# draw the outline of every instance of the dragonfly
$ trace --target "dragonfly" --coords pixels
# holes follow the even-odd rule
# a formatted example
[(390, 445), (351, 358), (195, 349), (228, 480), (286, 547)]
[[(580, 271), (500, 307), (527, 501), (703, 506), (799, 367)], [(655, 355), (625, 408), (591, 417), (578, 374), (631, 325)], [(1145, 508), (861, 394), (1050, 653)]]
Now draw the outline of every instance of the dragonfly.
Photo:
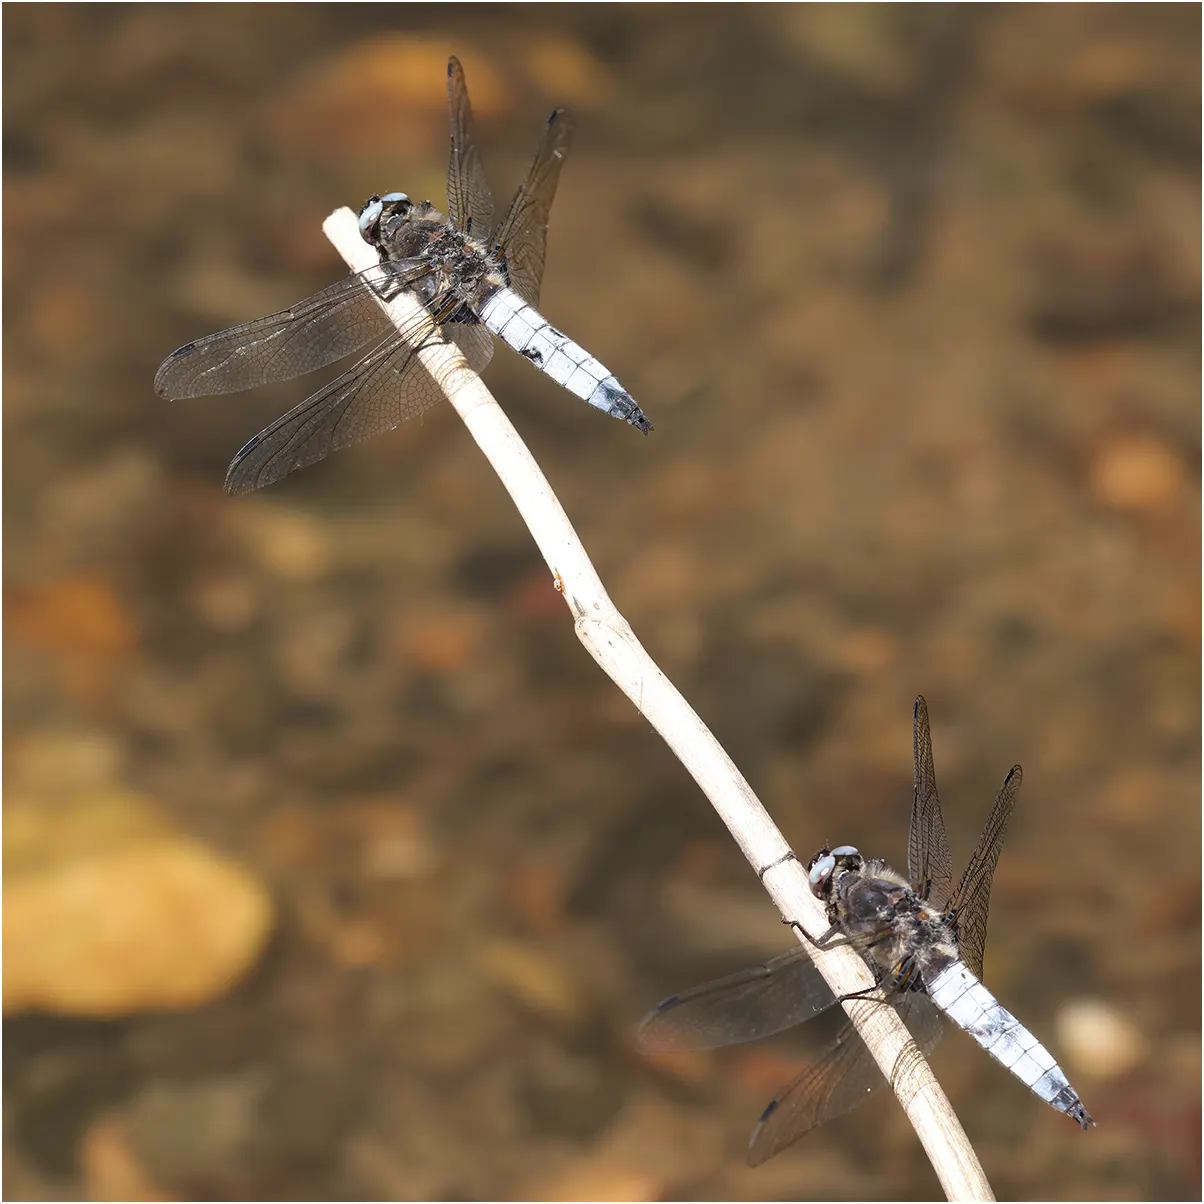
[[(806, 866), (811, 890), (825, 905), (830, 928), (816, 939), (794, 924), (816, 948), (850, 945), (863, 956), (878, 982), (871, 995), (895, 1010), (926, 1057), (942, 1036), (942, 1012), (1041, 1098), (1086, 1129), (1094, 1123), (1054, 1058), (981, 982), (992, 879), (1023, 776), (1020, 765), (1013, 766), (1003, 782), (968, 866), (956, 887), (936, 782), (927, 704), (922, 696), (915, 700), (913, 715), (914, 792), (908, 833), (908, 877), (848, 845), (820, 849)], [(644, 1053), (705, 1049), (760, 1039), (807, 1021), (846, 999), (866, 997), (863, 992), (836, 998), (817, 970), (806, 944), (770, 961), (666, 998), (643, 1019), (636, 1042)], [(758, 1166), (820, 1124), (851, 1111), (885, 1081), (867, 1047), (847, 1020), (833, 1041), (767, 1104), (749, 1140), (748, 1163)]]
[[(454, 55), (449, 61), (447, 79), (451, 131), (446, 216), (427, 200), (414, 201), (400, 191), (371, 196), (359, 210), (360, 235), (379, 253), (379, 263), (346, 278), (286, 310), (192, 341), (170, 354), (157, 371), (153, 385), (160, 396), (173, 400), (230, 393), (296, 377), (367, 348), (356, 364), (260, 431), (234, 456), (224, 483), (232, 494), (258, 489), (347, 445), (373, 437), (429, 410), (445, 395), (414, 351), (432, 342), (454, 342), (473, 371), (482, 371), (492, 356), (495, 335), (579, 398), (647, 434), (654, 428), (637, 403), (605, 366), (544, 318), (538, 308), (550, 211), (573, 130), (564, 109), (553, 110), (527, 175), (499, 223), (494, 224), (494, 203), (480, 154), (463, 68)], [(396, 297), (407, 289), (422, 303), (423, 314), (400, 330), (389, 321), (378, 302)]]

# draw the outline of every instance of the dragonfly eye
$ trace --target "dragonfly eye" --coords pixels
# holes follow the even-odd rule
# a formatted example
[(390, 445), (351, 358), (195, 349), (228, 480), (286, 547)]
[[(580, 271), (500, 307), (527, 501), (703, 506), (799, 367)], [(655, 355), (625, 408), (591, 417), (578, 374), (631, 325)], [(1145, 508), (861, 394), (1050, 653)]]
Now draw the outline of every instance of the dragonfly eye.
[(387, 206), (389, 215), (399, 215), (403, 218), (408, 216), (413, 206), (408, 196), (400, 192), (392, 192), (379, 196), (372, 196), (361, 209), (359, 216), (359, 228), (363, 239), (372, 245), (377, 245), (379, 234), (379, 226)]
[(859, 850), (853, 846), (849, 845), (847, 846), (839, 846), (831, 850), (831, 855), (836, 858), (840, 858), (859, 857)]
[(810, 868), (808, 876), (813, 895), (822, 896), (824, 886), (833, 873), (836, 864), (834, 855), (829, 854), (816, 858)]
[(382, 197), (372, 196), (361, 208), (358, 221), (360, 233), (364, 240), (370, 244), (374, 243), (380, 218), (383, 212)]
[(399, 192), (392, 192), (382, 196), (381, 200), (384, 208), (384, 216), (397, 216), (403, 219), (408, 218), (416, 207), (406, 194)]

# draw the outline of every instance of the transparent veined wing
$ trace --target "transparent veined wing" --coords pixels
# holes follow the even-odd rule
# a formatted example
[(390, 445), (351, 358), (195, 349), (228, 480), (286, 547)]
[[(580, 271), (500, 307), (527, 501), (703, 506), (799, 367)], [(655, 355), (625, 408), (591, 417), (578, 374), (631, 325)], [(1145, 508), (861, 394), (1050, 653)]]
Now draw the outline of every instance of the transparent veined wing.
[(451, 56), (448, 66), (448, 94), (451, 137), (447, 187), (449, 216), (457, 227), (477, 238), (487, 239), (492, 229), (494, 203), (484, 170), (475, 131), (475, 125), (462, 66), (456, 56)]
[(913, 713), (913, 750), (914, 772), (913, 804), (909, 823), (908, 846), (908, 875), (913, 888), (935, 906), (943, 907), (952, 889), (951, 857), (936, 783), (931, 736), (927, 706), (923, 696), (916, 696)]
[[(832, 1043), (801, 1071), (767, 1106), (751, 1136), (747, 1156), (750, 1165), (759, 1165), (821, 1124), (852, 1111), (887, 1082), (873, 1057), (851, 1022), (845, 1024)], [(892, 994), (881, 1006), (893, 1006), (909, 1029), (918, 1050), (926, 1057), (941, 1039), (943, 1028), (938, 1011), (926, 995), (909, 992)], [(905, 1073), (908, 1055), (915, 1056), (909, 1046), (894, 1071), (895, 1077)]]
[(570, 145), (573, 128), (564, 110), (558, 108), (551, 115), (525, 181), (515, 195), (491, 243), (504, 254), (511, 287), (529, 304), (537, 308), (544, 266), (549, 212), (557, 189), (560, 171)]
[(1012, 767), (1002, 784), (966, 870), (949, 900), (948, 908), (956, 914), (958, 939), (962, 960), (970, 971), (981, 980), (992, 882), (1006, 832), (1023, 778), (1022, 767), (1017, 764)]
[(377, 302), (377, 295), (388, 295), (418, 282), (431, 271), (423, 261), (415, 260), (376, 265), (345, 278), (289, 308), (188, 343), (167, 356), (156, 373), (154, 387), (157, 394), (172, 401), (242, 391), (273, 382), (287, 380), (332, 363), (346, 355), (387, 338), (394, 329)]
[(819, 973), (805, 947), (800, 946), (768, 962), (667, 997), (642, 1020), (636, 1039), (638, 1048), (645, 1053), (710, 1048), (756, 1040), (795, 1026), (830, 1008), (837, 1000)]
[(298, 468), (314, 463), (335, 450), (377, 435), (427, 411), (446, 395), (415, 354), (415, 348), (439, 336), (439, 324), (459, 302), (448, 293), (432, 302), (431, 308), (400, 331), (389, 325), (392, 334), (353, 367), (270, 424), (249, 441), (230, 464), (225, 485), (231, 493), (245, 493), (274, 482)]
[(469, 323), (461, 323), (450, 321), (442, 325), (442, 333), (458, 346), (470, 368), (479, 373), (488, 365), (492, 358), (494, 349), (494, 338), (487, 328), (475, 322)]

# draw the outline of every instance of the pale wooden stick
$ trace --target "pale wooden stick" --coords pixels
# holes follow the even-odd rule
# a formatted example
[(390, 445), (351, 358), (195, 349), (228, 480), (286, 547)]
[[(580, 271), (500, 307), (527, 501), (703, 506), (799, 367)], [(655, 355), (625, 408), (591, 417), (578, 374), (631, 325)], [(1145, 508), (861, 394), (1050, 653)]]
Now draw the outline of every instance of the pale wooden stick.
[[(818, 935), (828, 927), (823, 908), (811, 892), (803, 868), (744, 778), (692, 708), (654, 663), (612, 602), (551, 487), (498, 404), (452, 343), (434, 342), (419, 351), (424, 366), (438, 382), (516, 504), (569, 607), (579, 640), (670, 746), (713, 805), (783, 915)], [(994, 1198), (976, 1157), (948, 1101), (894, 1010), (861, 999), (843, 1003), (913, 1124), (949, 1200), (990, 1200)], [(821, 951), (808, 947), (825, 979), (837, 996), (874, 987), (863, 959), (848, 947)], [(323, 230), (354, 272), (377, 264), (377, 254), (360, 236), (356, 215), (344, 207), (325, 221)], [(405, 291), (392, 301), (380, 303), (399, 327), (420, 313), (420, 303)]]

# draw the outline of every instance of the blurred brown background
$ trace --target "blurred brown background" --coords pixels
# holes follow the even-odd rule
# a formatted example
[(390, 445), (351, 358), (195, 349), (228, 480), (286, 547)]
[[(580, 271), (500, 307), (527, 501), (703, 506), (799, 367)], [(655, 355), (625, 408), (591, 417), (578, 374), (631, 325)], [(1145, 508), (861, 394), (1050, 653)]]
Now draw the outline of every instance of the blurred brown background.
[(635, 631), (724, 742), (800, 853), (837, 840), (904, 862), (912, 696), (928, 695), (944, 804), (959, 869), (1009, 764), (1024, 763), (1025, 788), (995, 886), (987, 981), (1059, 1056), (1100, 1127), (1084, 1136), (954, 1032), (935, 1063), (1001, 1198), (1198, 1198), (1200, 1189), (1199, 14), (1198, 7), (385, 6), (7, 6), (4, 12), (6, 573), (5, 1194), (11, 1198), (925, 1198), (938, 1185), (897, 1105), (887, 1096), (750, 1172), (742, 1150), (759, 1110), (805, 1058), (809, 1035), (650, 1065), (632, 1050), (634, 1024), (659, 996), (790, 947), (772, 905), (681, 766), (583, 653), (528, 535), (449, 408), (243, 500), (220, 492), (225, 465), (243, 441), (314, 383), (170, 406), (152, 395), (154, 367), (175, 345), (300, 300), (344, 271), (318, 229), (327, 211), (390, 188), (443, 202), (446, 56), (463, 57), (496, 194), (509, 196), (554, 103), (572, 107), (579, 131), (553, 213), (543, 310), (615, 371), (657, 424), (649, 439), (588, 409), (501, 347), (486, 378), (533, 447)]

